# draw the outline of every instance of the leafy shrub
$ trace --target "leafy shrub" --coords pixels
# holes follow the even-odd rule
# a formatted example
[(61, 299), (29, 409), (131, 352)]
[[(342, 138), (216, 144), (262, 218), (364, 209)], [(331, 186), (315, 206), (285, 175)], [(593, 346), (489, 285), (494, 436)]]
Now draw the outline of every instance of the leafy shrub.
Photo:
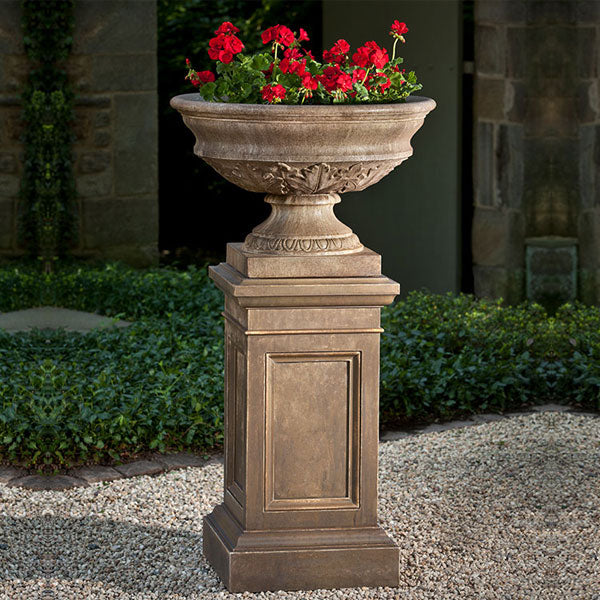
[(41, 277), (31, 268), (0, 270), (0, 308), (4, 311), (44, 304), (52, 304), (135, 320), (127, 329), (100, 330), (88, 334), (40, 331), (12, 335), (0, 331), (0, 456), (31, 464), (48, 465), (122, 458), (130, 453), (171, 448), (209, 448), (221, 443), (223, 423), (223, 333), (220, 314), (222, 302), (220, 292), (209, 282), (205, 273), (191, 268), (186, 272), (163, 270), (137, 271), (109, 264), (103, 269), (77, 268), (64, 269), (54, 275)]
[[(184, 272), (167, 269), (139, 271), (112, 264), (101, 267), (63, 267), (56, 274), (41, 276), (34, 267), (0, 268), (0, 312), (50, 303), (134, 321), (127, 329), (100, 330), (87, 334), (37, 331), (12, 335), (0, 330), (0, 458), (46, 468), (75, 463), (125, 459), (130, 454), (169, 449), (206, 449), (220, 445), (223, 437), (223, 332), (220, 313), (223, 299), (204, 271), (191, 268)], [(381, 409), (383, 422), (388, 426), (488, 411), (500, 411), (549, 400), (596, 409), (600, 403), (600, 309), (576, 304), (565, 304), (552, 319), (537, 305), (510, 307), (464, 295), (413, 293), (382, 312), (382, 320)]]

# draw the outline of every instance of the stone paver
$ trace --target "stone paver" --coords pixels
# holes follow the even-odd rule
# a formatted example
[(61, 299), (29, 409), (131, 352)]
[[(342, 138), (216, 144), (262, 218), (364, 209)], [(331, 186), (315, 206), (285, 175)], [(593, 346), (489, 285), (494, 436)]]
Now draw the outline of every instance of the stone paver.
[(11, 487), (20, 487), (35, 491), (46, 491), (50, 490), (57, 491), (61, 491), (77, 487), (87, 487), (88, 483), (82, 479), (64, 475), (49, 476), (35, 475), (29, 475), (10, 480), (7, 485)]
[(159, 453), (154, 457), (157, 462), (164, 466), (165, 470), (168, 471), (175, 469), (190, 467), (197, 467), (202, 466), (207, 462), (202, 457), (188, 453), (181, 453), (160, 455)]
[(112, 467), (99, 465), (92, 466), (86, 466), (77, 468), (70, 471), (70, 475), (84, 480), (89, 483), (94, 483), (104, 481), (111, 481), (122, 478), (122, 474)]
[(160, 473), (165, 470), (161, 464), (155, 461), (141, 460), (115, 467), (116, 470), (128, 478), (143, 475), (152, 475)]
[(57, 307), (44, 306), (34, 308), (4, 313), (0, 314), (0, 328), (10, 332), (29, 331), (33, 329), (47, 329), (54, 330), (61, 329), (85, 333), (97, 328), (116, 327), (127, 327), (131, 323), (96, 314)]
[(26, 471), (22, 469), (10, 466), (0, 466), (0, 483), (7, 483), (13, 479), (26, 475)]

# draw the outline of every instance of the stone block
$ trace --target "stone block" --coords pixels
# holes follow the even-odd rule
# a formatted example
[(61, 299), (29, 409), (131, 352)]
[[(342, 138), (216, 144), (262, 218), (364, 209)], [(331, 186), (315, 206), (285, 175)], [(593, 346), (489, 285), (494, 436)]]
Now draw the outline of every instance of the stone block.
[(474, 266), (473, 270), (474, 278), (474, 293), (479, 298), (497, 299), (501, 298), (510, 304), (515, 304), (521, 301), (523, 297), (523, 270), (510, 270), (499, 267), (494, 267)]
[(594, 126), (581, 126), (579, 130), (579, 147), (578, 151), (579, 183), (579, 203), (581, 208), (588, 209), (593, 206), (596, 195), (597, 164), (594, 160), (596, 129)]
[(0, 152), (0, 173), (5, 174), (13, 174), (17, 172), (18, 168), (18, 164), (17, 159), (14, 153)]
[(600, 303), (600, 269), (588, 269), (580, 268), (578, 275), (579, 285), (579, 289), (578, 298), (583, 302), (587, 304), (596, 304)]
[(24, 131), (24, 123), (21, 117), (20, 109), (18, 110), (14, 110), (4, 109), (5, 118), (4, 123), (5, 137), (8, 142), (15, 142), (20, 145), (21, 139)]
[(503, 75), (505, 71), (505, 33), (504, 28), (498, 26), (478, 25), (475, 30), (475, 54), (476, 68), (477, 72), (482, 74)]
[(78, 94), (75, 99), (75, 107), (86, 107), (99, 109), (102, 108), (111, 108), (111, 95), (97, 94), (92, 93), (90, 94)]
[(575, 30), (575, 37), (577, 53), (576, 64), (577, 74), (580, 78), (585, 79), (594, 78), (598, 76), (598, 40), (596, 27), (580, 27)]
[(510, 80), (506, 82), (505, 101), (505, 111), (508, 121), (516, 123), (523, 123), (526, 118), (526, 108), (527, 86), (524, 82), (516, 80)]
[(94, 91), (92, 83), (92, 57), (87, 55), (79, 56), (75, 56), (71, 55), (68, 60), (66, 69), (68, 74), (69, 79), (73, 84), (75, 89), (80, 93), (85, 92), (89, 93)]
[(22, 54), (23, 52), (21, 29), (22, 10), (20, 0), (2, 0), (1, 8), (0, 29), (0, 55), (5, 54)]
[(500, 125), (497, 132), (495, 148), (496, 157), (495, 186), (495, 205), (504, 206), (521, 210), (523, 200), (524, 158), (523, 129), (522, 125)]
[(96, 92), (115, 91), (127, 91), (150, 90), (156, 89), (157, 79), (156, 54), (146, 53), (148, 54), (120, 54), (92, 55), (91, 60), (91, 70), (89, 76), (90, 80), (89, 87)]
[(577, 293), (577, 240), (573, 238), (561, 238), (552, 236), (540, 238), (529, 238), (526, 242), (526, 295), (527, 299), (540, 303), (550, 312), (554, 312), (558, 307), (566, 302), (575, 300)]
[(97, 148), (104, 148), (109, 146), (111, 142), (111, 136), (110, 132), (105, 130), (106, 131), (96, 131), (94, 134), (93, 145)]
[(113, 190), (114, 180), (112, 166), (101, 173), (83, 174), (76, 175), (76, 188), (78, 195), (84, 198), (102, 198), (113, 195)]
[(75, 477), (82, 479), (88, 483), (95, 483), (103, 481), (112, 481), (123, 477), (123, 475), (111, 467), (98, 465), (88, 466), (80, 467), (71, 471), (70, 474)]
[(527, 55), (527, 37), (530, 33), (527, 28), (521, 27), (508, 27), (506, 42), (507, 46), (506, 63), (506, 76), (517, 79), (523, 78), (527, 75), (529, 57)]
[(475, 18), (476, 22), (488, 22), (496, 24), (507, 24), (520, 23), (525, 21), (527, 12), (525, 0), (477, 0), (475, 3)]
[(505, 118), (505, 79), (494, 79), (484, 76), (477, 75), (475, 82), (475, 97), (474, 101), (475, 107), (475, 114), (479, 120), (495, 120), (499, 121)]
[(109, 111), (100, 111), (95, 114), (94, 121), (94, 128), (105, 128), (109, 126), (111, 121), (111, 116)]
[(582, 211), (579, 215), (578, 222), (579, 258), (581, 268), (590, 271), (595, 271), (600, 269), (600, 208)]
[(101, 200), (83, 199), (82, 204), (83, 244), (85, 248), (90, 249), (107, 248), (115, 246), (137, 246), (156, 245), (158, 240), (158, 204), (156, 196), (129, 198), (112, 198)]
[(117, 471), (127, 478), (136, 476), (147, 475), (154, 475), (164, 471), (164, 467), (156, 461), (141, 460), (115, 467)]
[(92, 129), (91, 126), (91, 121), (93, 113), (89, 110), (86, 109), (76, 108), (74, 112), (74, 118), (72, 124), (72, 131), (75, 137), (75, 147), (79, 146), (89, 141)]
[(523, 215), (516, 211), (503, 211), (490, 209), (476, 208), (474, 216), (472, 234), (472, 244), (473, 260), (476, 265), (492, 267), (523, 268), (524, 251), (525, 225)]
[(81, 0), (75, 4), (75, 26), (74, 53), (89, 54), (156, 52), (157, 23), (156, 18), (156, 0), (131, 0), (124, 2), (120, 0)]
[(175, 469), (190, 467), (199, 467), (206, 464), (206, 460), (199, 456), (182, 452), (181, 453), (169, 454), (159, 454), (155, 455), (155, 461), (163, 465), (164, 469), (168, 471)]
[(35, 491), (61, 491), (78, 487), (87, 487), (88, 483), (81, 479), (74, 477), (62, 475), (51, 476), (33, 475), (28, 475), (11, 480), (7, 485), (10, 487), (19, 487)]
[(478, 122), (476, 132), (476, 148), (477, 150), (474, 154), (474, 188), (475, 204), (483, 206), (494, 206), (494, 200), (494, 124), (485, 122)]
[(596, 23), (600, 22), (600, 2), (597, 0), (578, 0), (574, 4), (575, 17), (578, 23)]
[(13, 174), (6, 174), (0, 173), (0, 193), (5, 197), (15, 197), (18, 195), (20, 187), (20, 179), (17, 175)]
[(598, 86), (598, 80), (592, 80), (577, 83), (577, 116), (579, 124), (592, 123), (598, 120), (600, 109)]
[(22, 469), (18, 468), (9, 466), (0, 466), (0, 483), (7, 483), (13, 479), (20, 477), (25, 475), (27, 473)]
[(14, 243), (15, 225), (15, 217), (14, 213), (15, 205), (15, 200), (0, 197), (0, 249), (6, 250), (12, 248)]
[(125, 196), (140, 194), (157, 194), (157, 178), (158, 170), (157, 147), (158, 128), (157, 123), (157, 98), (155, 93), (138, 93), (136, 94), (116, 94), (114, 100), (115, 111), (114, 128), (114, 143), (115, 185), (116, 195)]
[(577, 104), (571, 98), (551, 97), (529, 97), (526, 101), (527, 118), (525, 122), (525, 134), (531, 137), (555, 137), (562, 138), (567, 137), (576, 138), (578, 134)]
[(570, 0), (531, 0), (525, 3), (527, 10), (526, 19), (528, 23), (533, 24), (574, 23), (576, 19), (576, 12), (574, 6), (577, 3)]
[(82, 174), (92, 174), (104, 172), (109, 167), (111, 159), (110, 153), (106, 152), (88, 152), (82, 154), (77, 162), (77, 171)]

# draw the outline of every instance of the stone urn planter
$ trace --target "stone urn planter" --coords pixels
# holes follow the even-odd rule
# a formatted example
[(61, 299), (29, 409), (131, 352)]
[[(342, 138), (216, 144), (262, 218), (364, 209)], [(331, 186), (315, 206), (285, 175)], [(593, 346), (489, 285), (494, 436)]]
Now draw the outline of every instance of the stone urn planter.
[(272, 214), (246, 237), (245, 243), (227, 244), (227, 262), (210, 268), (210, 275), (225, 295), (225, 500), (204, 520), (204, 554), (231, 591), (291, 590), (339, 587), (399, 585), (398, 547), (377, 524), (377, 472), (380, 308), (391, 303), (399, 291), (399, 285), (381, 274), (381, 256), (362, 246), (358, 236), (336, 218), (333, 208), (344, 192), (361, 190), (377, 182), (412, 154), (411, 139), (435, 104), (432, 99), (410, 96), (406, 103), (370, 105), (252, 105), (203, 102), (198, 94), (185, 94), (170, 100), (196, 138), (194, 152), (228, 180), (247, 190), (265, 193)]

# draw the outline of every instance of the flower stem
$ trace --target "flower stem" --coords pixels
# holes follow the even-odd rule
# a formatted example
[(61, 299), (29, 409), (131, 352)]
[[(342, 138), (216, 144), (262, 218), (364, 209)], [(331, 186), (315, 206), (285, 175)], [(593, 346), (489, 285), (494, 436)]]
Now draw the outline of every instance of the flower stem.
[(396, 47), (399, 38), (395, 38), (395, 40), (393, 45), (392, 62), (395, 59)]
[(364, 77), (361, 83), (361, 85), (365, 85), (364, 84), (370, 71), (371, 67), (369, 67), (366, 72)]

